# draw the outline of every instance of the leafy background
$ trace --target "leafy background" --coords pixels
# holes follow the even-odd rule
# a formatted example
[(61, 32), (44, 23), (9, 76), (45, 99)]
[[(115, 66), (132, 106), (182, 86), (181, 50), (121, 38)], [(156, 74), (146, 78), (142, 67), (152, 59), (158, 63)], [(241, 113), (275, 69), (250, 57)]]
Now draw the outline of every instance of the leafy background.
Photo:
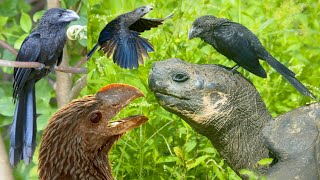
[[(0, 39), (16, 49), (19, 49), (23, 41), (37, 24), (44, 11), (40, 4), (27, 4), (31, 1), (19, 0), (7, 0), (3, 1), (0, 1)], [(37, 124), (38, 133), (37, 140), (37, 145), (39, 145), (42, 131), (46, 126), (47, 122), (57, 109), (57, 102), (55, 90), (55, 83), (57, 79), (55, 73), (53, 72), (36, 84), (36, 93), (37, 115), (38, 113)], [(12, 99), (13, 68), (5, 67), (1, 67), (0, 72), (0, 131), (4, 139), (7, 150), (9, 153), (9, 147), (10, 127), (12, 120), (15, 106)], [(68, 56), (71, 66), (77, 63), (86, 53), (87, 40), (85, 38), (81, 40), (67, 41), (66, 48)], [(22, 162), (14, 170), (14, 175), (15, 179), (38, 179), (37, 167), (38, 161), (38, 150), (37, 148), (33, 160), (29, 166), (25, 166)], [(61, 7), (71, 9), (77, 11), (81, 19), (75, 22), (72, 22), (71, 25), (79, 25), (83, 26), (87, 24), (87, 9), (85, 0), (61, 0)], [(15, 60), (15, 55), (11, 53), (6, 49), (0, 48), (0, 59), (11, 60)], [(80, 78), (80, 75), (75, 75), (71, 78), (73, 82)], [(46, 3), (46, 1), (40, 0), (32, 1), (34, 3)], [(82, 96), (86, 94), (86, 90), (82, 90), (81, 95)]]
[[(88, 89), (89, 93), (93, 93), (106, 84), (119, 82), (133, 85), (141, 89), (145, 94), (145, 98), (132, 104), (116, 118), (124, 117), (134, 114), (144, 114), (150, 119), (148, 123), (124, 136), (113, 148), (110, 158), (112, 162), (114, 176), (118, 179), (223, 179), (237, 179), (236, 175), (226, 166), (208, 140), (204, 137), (196, 133), (180, 118), (166, 111), (159, 106), (153, 94), (148, 88), (148, 76), (153, 62), (175, 57), (189, 62), (202, 64), (211, 63), (221, 64), (231, 67), (236, 64), (216, 52), (211, 46), (204, 43), (199, 39), (188, 41), (188, 30), (195, 19), (200, 16), (210, 14), (220, 17), (225, 17), (243, 24), (254, 32), (259, 37), (263, 44), (274, 56), (297, 74), (297, 78), (303, 82), (315, 95), (319, 97), (320, 73), (320, 49), (317, 43), (320, 39), (319, 29), (320, 5), (319, 1), (298, 1), (290, 0), (286, 1), (274, 0), (259, 1), (249, 0), (245, 1), (237, 0), (210, 0), (194, 1), (160, 0), (156, 1), (148, 0), (123, 1), (113, 0), (88, 0), (88, 49), (92, 48), (97, 41), (99, 33), (107, 23), (117, 16), (143, 5), (152, 5), (156, 8), (145, 17), (156, 18), (162, 18), (174, 12), (174, 17), (158, 28), (143, 33), (142, 36), (148, 38), (154, 46), (155, 52), (149, 54), (150, 58), (137, 70), (125, 70), (118, 67), (100, 52), (96, 52), (89, 62)], [(308, 97), (304, 97), (271, 68), (263, 62), (261, 63), (268, 73), (268, 79), (262, 79), (255, 76), (240, 68), (240, 72), (254, 83), (274, 117), (312, 101)]]
[[(175, 13), (174, 17), (158, 28), (143, 33), (142, 36), (148, 38), (154, 46), (155, 50), (140, 68), (135, 70), (125, 70), (118, 67), (100, 52), (96, 52), (93, 57), (88, 63), (89, 72), (87, 89), (81, 92), (81, 96), (94, 93), (104, 85), (121, 82), (136, 86), (145, 93), (145, 98), (136, 100), (117, 116), (116, 119), (135, 114), (144, 114), (150, 118), (149, 122), (123, 136), (114, 146), (110, 155), (114, 176), (119, 179), (238, 179), (235, 173), (226, 166), (208, 140), (204, 137), (196, 133), (180, 118), (166, 111), (159, 106), (153, 94), (148, 88), (147, 78), (153, 62), (176, 57), (192, 63), (204, 64), (209, 63), (221, 64), (231, 67), (235, 64), (216, 52), (212, 47), (204, 43), (199, 39), (189, 41), (187, 37), (188, 30), (195, 19), (202, 15), (210, 14), (220, 17), (225, 17), (243, 24), (255, 33), (269, 52), (297, 74), (297, 78), (303, 82), (316, 96), (320, 97), (319, 89), (320, 83), (320, 49), (318, 43), (320, 39), (320, 2), (315, 0), (296, 1), (292, 0), (285, 1), (277, 0), (256, 1), (252, 0), (243, 1), (239, 0), (204, 0), (198, 1), (160, 0), (156, 1), (146, 0), (123, 1), (115, 0), (89, 0), (81, 2), (88, 6), (82, 6), (80, 11), (81, 19), (85, 20), (78, 23), (82, 25), (86, 24), (86, 18), (88, 14), (88, 49), (92, 48), (98, 37), (99, 33), (107, 23), (120, 14), (130, 11), (142, 5), (152, 5), (156, 8), (145, 17), (160, 18), (165, 17), (171, 13)], [(309, 98), (301, 96), (297, 91), (269, 66), (262, 62), (263, 66), (268, 73), (268, 79), (261, 79), (240, 68), (239, 71), (246, 77), (251, 80), (261, 94), (268, 108), (274, 117), (310, 102)], [(34, 26), (34, 22), (40, 17), (42, 12), (38, 12), (32, 16), (28, 15), (32, 7), (23, 0), (0, 1), (0, 39), (18, 49), (23, 39)], [(11, 122), (14, 109), (11, 97), (12, 93), (12, 68), (0, 67), (0, 121), (1, 131), (8, 147), (8, 141), (9, 133), (8, 126)], [(46, 125), (47, 121), (57, 109), (57, 105), (55, 101), (55, 93), (49, 82), (56, 77), (52, 73), (47, 79), (37, 82), (38, 131)], [(37, 179), (37, 150), (31, 166), (25, 166), (22, 162), (14, 172), (15, 179)], [(81, 55), (80, 50), (85, 46), (86, 42), (68, 42), (68, 51), (70, 55), (72, 65)], [(80, 2), (76, 0), (62, 0), (62, 7), (75, 8)], [(0, 49), (0, 58), (14, 61), (15, 57), (6, 50)]]

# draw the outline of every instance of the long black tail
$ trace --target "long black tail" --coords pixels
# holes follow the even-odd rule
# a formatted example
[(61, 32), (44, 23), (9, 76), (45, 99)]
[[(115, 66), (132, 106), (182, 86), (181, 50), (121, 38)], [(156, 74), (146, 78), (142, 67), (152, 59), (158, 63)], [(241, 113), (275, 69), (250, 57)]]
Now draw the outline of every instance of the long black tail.
[(91, 49), (87, 55), (87, 60), (89, 60), (93, 54), (97, 49), (99, 46), (99, 45), (97, 42), (94, 47)]
[(314, 100), (318, 101), (316, 97), (297, 79), (295, 77), (295, 73), (294, 73), (285, 66), (282, 64), (269, 54), (266, 58), (264, 58), (269, 65), (271, 66), (279, 73), (294, 87), (303, 95), (312, 97)]
[(11, 129), (10, 142), (10, 162), (12, 166), (16, 166), (20, 160), (24, 160), (26, 164), (29, 164), (32, 159), (33, 155), (36, 145), (36, 130), (37, 132), (36, 123), (36, 115), (35, 92), (35, 81), (31, 80), (26, 83), (23, 90), (19, 93)]

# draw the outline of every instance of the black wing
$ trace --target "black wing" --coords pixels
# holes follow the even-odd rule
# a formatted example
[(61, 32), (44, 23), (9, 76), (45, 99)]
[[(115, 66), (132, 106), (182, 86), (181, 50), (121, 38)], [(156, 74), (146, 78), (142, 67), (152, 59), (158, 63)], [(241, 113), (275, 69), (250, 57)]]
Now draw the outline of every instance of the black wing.
[(129, 27), (129, 29), (137, 32), (143, 32), (147, 30), (151, 30), (149, 29), (157, 27), (160, 25), (161, 25), (164, 20), (169, 19), (173, 17), (173, 14), (172, 14), (167, 17), (162, 19), (153, 19), (141, 18)]
[(235, 23), (228, 23), (221, 25), (214, 30), (214, 37), (215, 41), (214, 46), (216, 50), (228, 58), (234, 61), (239, 65), (254, 74), (261, 77), (266, 77), (266, 73), (260, 64), (255, 49), (254, 45), (250, 42), (245, 32), (242, 32), (247, 30)]
[(114, 19), (116, 20), (113, 20), (107, 24), (101, 32), (100, 32), (98, 41), (99, 45), (101, 45), (107, 41), (111, 39), (116, 35), (117, 35), (119, 30), (118, 27), (120, 22), (119, 22), (120, 20), (118, 19)]
[(148, 52), (150, 52), (154, 51), (154, 50), (152, 46), (148, 40), (144, 38), (139, 36), (139, 32), (131, 31), (127, 33), (122, 33), (120, 36), (122, 37), (116, 36), (114, 37), (105, 43), (104, 42), (101, 46), (102, 51), (103, 50), (107, 57), (110, 57), (113, 53), (113, 61), (121, 67), (123, 68), (127, 68), (131, 69), (139, 67), (139, 63), (143, 65), (143, 57), (148, 57)]
[[(17, 56), (16, 61), (25, 62), (37, 62), (39, 57), (41, 48), (40, 41), (40, 34), (33, 32), (26, 38), (22, 44)], [(29, 78), (30, 73), (32, 69), (33, 68), (14, 68), (14, 74), (13, 93), (13, 97), (16, 98), (19, 93), (24, 86), (26, 82)]]

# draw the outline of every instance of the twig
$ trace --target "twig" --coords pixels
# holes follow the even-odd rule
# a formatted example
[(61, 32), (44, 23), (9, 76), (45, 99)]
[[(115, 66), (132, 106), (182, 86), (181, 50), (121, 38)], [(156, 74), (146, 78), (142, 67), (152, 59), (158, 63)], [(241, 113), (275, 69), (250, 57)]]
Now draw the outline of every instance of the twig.
[[(37, 62), (25, 62), (17, 61), (1, 60), (0, 58), (0, 66), (8, 67), (12, 67), (29, 68), (40, 68), (44, 66), (44, 64)], [(71, 66), (61, 67), (57, 66), (53, 69), (56, 71), (68, 73), (77, 74), (87, 74), (87, 70), (86, 68), (70, 67)], [(49, 66), (45, 66), (44, 68), (50, 68)]]
[(81, 90), (86, 86), (87, 82), (87, 75), (83, 75), (80, 79), (77, 80), (72, 88), (70, 96), (70, 100), (74, 99), (75, 98), (79, 95)]
[(39, 68), (44, 66), (44, 64), (36, 62), (23, 62), (17, 61), (1, 60), (0, 58), (0, 66), (10, 67), (14, 67), (29, 68)]
[(5, 49), (6, 49), (12, 53), (12, 54), (17, 55), (18, 53), (18, 51), (11, 46), (5, 42), (1, 40), (0, 41), (0, 46)]
[(66, 66), (64, 67), (56, 66), (55, 69), (57, 71), (68, 73), (77, 74), (86, 74), (88, 73), (87, 68), (81, 68)]
[(85, 57), (84, 57), (80, 59), (74, 67), (79, 68), (84, 64), (87, 62), (87, 58)]

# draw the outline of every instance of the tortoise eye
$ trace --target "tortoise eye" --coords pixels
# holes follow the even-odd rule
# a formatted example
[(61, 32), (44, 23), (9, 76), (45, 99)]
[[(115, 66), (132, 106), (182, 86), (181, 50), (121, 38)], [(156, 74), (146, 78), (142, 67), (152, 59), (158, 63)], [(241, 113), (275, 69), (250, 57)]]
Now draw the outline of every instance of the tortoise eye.
[(178, 73), (174, 74), (172, 78), (174, 80), (172, 81), (179, 82), (184, 82), (188, 80), (189, 78), (189, 76), (187, 74), (183, 73)]
[(92, 123), (96, 123), (100, 122), (100, 121), (102, 118), (102, 113), (98, 111), (97, 112), (93, 112), (90, 116), (90, 120)]

